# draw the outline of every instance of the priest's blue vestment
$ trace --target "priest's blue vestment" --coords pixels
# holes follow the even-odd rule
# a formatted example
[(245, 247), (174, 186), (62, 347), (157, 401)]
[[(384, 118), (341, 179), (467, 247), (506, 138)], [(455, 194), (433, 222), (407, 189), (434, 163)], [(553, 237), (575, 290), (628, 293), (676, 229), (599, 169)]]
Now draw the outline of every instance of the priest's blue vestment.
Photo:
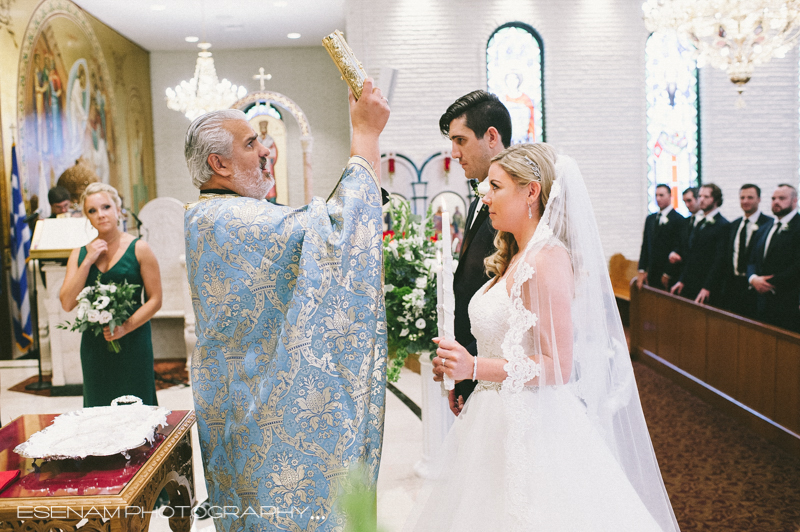
[(343, 531), (345, 517), (335, 504), (338, 496), (350, 488), (350, 469), (357, 467), (374, 489), (381, 454), (385, 393), (386, 329), (382, 285), (382, 197), (373, 172), (364, 158), (352, 157), (329, 201), (316, 198), (303, 208), (290, 208), (236, 195), (202, 194), (198, 202), (188, 205), (185, 218), (187, 270), (196, 320), (197, 343), (191, 362), (191, 377), (212, 516), (218, 531)]

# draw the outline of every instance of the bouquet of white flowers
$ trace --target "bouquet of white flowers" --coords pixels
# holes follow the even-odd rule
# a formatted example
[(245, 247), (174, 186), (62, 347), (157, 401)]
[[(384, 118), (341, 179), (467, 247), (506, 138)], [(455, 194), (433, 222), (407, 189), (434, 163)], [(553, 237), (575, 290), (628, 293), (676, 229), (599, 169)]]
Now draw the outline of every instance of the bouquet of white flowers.
[[(120, 285), (114, 283), (102, 284), (98, 278), (95, 285), (85, 287), (78, 295), (76, 299), (78, 301), (77, 314), (75, 321), (71, 324), (67, 321), (57, 326), (58, 328), (73, 331), (83, 332), (90, 329), (97, 337), (107, 325), (113, 335), (115, 328), (123, 323), (131, 316), (134, 305), (133, 297), (136, 289), (141, 285), (124, 283)], [(108, 350), (116, 353), (120, 353), (120, 346), (117, 340), (108, 341)]]

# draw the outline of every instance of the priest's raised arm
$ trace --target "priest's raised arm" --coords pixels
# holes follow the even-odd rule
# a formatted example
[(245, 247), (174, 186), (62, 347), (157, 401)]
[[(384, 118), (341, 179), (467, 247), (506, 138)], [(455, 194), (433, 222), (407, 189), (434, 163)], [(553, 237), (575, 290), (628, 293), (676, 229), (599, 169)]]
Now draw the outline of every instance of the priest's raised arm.
[(241, 111), (227, 110), (206, 114), (194, 121), (186, 134), (185, 155), (194, 184), (200, 189), (200, 199), (187, 206), (185, 219), (187, 267), (198, 339), (191, 363), (191, 375), (207, 487), (217, 530), (342, 530), (346, 518), (336, 504), (339, 493), (350, 488), (351, 470), (357, 467), (374, 490), (381, 453), (385, 392), (386, 330), (382, 283), (382, 193), (377, 169), (380, 155), (378, 138), (390, 115), (387, 103), (368, 78), (358, 102), (350, 95), (350, 113), (353, 130), (350, 160), (328, 201), (318, 198), (299, 208), (276, 206), (263, 199), (275, 183), (267, 168), (268, 149), (263, 147)]

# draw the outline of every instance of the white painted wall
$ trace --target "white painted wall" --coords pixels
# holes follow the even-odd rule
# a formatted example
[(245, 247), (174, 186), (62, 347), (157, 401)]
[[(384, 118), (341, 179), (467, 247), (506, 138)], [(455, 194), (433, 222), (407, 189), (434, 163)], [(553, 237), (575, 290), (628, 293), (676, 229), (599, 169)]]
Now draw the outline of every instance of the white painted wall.
[[(313, 47), (228, 51), (212, 52), (219, 77), (228, 79), (235, 84), (244, 85), (251, 93), (261, 88), (252, 77), (262, 65), (273, 76), (264, 89), (282, 93), (299, 105), (309, 120), (314, 141), (312, 155), (315, 195), (326, 197), (335, 185), (349, 156), (350, 132), (346, 86), (322, 45)], [(157, 191), (159, 196), (173, 197), (186, 202), (197, 200), (197, 191), (192, 185), (183, 155), (184, 137), (190, 123), (185, 116), (166, 107), (165, 89), (193, 76), (197, 54), (180, 52), (151, 52), (151, 71)], [(299, 140), (299, 129), (290, 114), (281, 110), (287, 126), (289, 173), (289, 204), (296, 206), (303, 204), (303, 185), (302, 156)]]
[[(520, 20), (534, 27), (544, 40), (544, 88), (547, 140), (579, 162), (593, 201), (606, 255), (621, 252), (630, 258), (638, 257), (643, 222), (647, 212), (646, 186), (644, 46), (648, 34), (642, 21), (641, 0), (422, 0), (346, 0), (347, 39), (370, 73), (387, 66), (399, 69), (390, 120), (382, 140), (382, 150), (401, 153), (420, 163), (433, 153), (449, 147), (438, 131), (438, 118), (457, 97), (478, 88), (485, 88), (485, 46), (492, 32), (503, 23)], [(796, 52), (758, 68), (746, 92), (746, 109), (735, 110), (736, 91), (722, 71), (703, 68), (700, 75), (702, 180), (717, 183), (724, 191), (723, 214), (731, 219), (739, 216), (738, 189), (743, 182), (753, 181), (764, 188), (762, 208), (769, 210), (768, 198), (777, 182), (798, 182), (798, 59)]]

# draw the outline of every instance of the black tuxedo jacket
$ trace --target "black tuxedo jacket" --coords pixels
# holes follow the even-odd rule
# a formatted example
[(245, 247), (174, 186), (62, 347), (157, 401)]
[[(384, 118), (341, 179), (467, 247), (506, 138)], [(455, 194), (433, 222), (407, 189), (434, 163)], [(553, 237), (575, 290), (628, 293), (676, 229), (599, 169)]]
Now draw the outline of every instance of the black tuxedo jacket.
[[(725, 271), (726, 277), (730, 277), (734, 276), (734, 271), (733, 258), (735, 246), (736, 236), (743, 218), (744, 217), (740, 217), (729, 224), (729, 232), (728, 243), (725, 256)], [(748, 258), (747, 263), (750, 262), (749, 258), (756, 244), (763, 233), (771, 227), (773, 219), (762, 212), (756, 222), (758, 228), (751, 238), (746, 250), (744, 250), (744, 254)], [(747, 271), (743, 271), (739, 273), (745, 275)], [(740, 254), (743, 252), (741, 249)]]
[(668, 256), (680, 243), (681, 234), (684, 227), (684, 218), (673, 209), (667, 215), (667, 223), (659, 225), (660, 212), (653, 213), (647, 216), (645, 223), (638, 267), (639, 270), (645, 270), (648, 274), (648, 285), (657, 288), (662, 288), (661, 280), (662, 274), (666, 273), (670, 274)]
[[(469, 351), (473, 356), (477, 356), (477, 347), (475, 339), (472, 334), (468, 308), (469, 303), (472, 297), (489, 279), (484, 266), (484, 259), (495, 252), (494, 239), (496, 232), (492, 226), (488, 211), (480, 200), (476, 198), (471, 204), (467, 216), (467, 224), (472, 220), (476, 208), (484, 207), (479, 213), (476, 220), (465, 233), (457, 268), (454, 274), (454, 291), (455, 301), (454, 324), (455, 339)], [(456, 384), (456, 396), (461, 395), (465, 401), (474, 388), (476, 383), (468, 379)]]
[[(723, 293), (723, 308), (743, 316), (755, 317), (756, 303), (756, 292), (750, 288), (747, 279), (747, 268), (739, 272), (740, 276), (735, 276), (734, 261), (734, 254), (737, 236), (743, 217), (740, 217), (729, 224), (729, 233), (723, 267), (724, 282)], [(761, 212), (755, 223), (758, 227), (752, 235), (746, 248), (738, 252), (745, 257), (745, 264), (749, 264), (755, 247), (762, 234), (771, 227), (773, 219)]]
[(718, 212), (713, 219), (713, 223), (705, 219), (693, 230), (686, 243), (687, 248), (683, 260), (683, 270), (679, 279), (684, 286), (680, 295), (693, 300), (702, 289), (707, 289), (711, 294), (712, 301), (721, 295), (722, 275), (729, 232), (729, 222)]
[(765, 257), (764, 252), (769, 229), (760, 232), (759, 238), (753, 250), (748, 268), (748, 278), (752, 275), (774, 275), (769, 281), (775, 288), (775, 293), (758, 294), (757, 317), (765, 322), (795, 331), (800, 331), (800, 311), (797, 306), (800, 302), (800, 215), (795, 215), (786, 228), (774, 233)]

